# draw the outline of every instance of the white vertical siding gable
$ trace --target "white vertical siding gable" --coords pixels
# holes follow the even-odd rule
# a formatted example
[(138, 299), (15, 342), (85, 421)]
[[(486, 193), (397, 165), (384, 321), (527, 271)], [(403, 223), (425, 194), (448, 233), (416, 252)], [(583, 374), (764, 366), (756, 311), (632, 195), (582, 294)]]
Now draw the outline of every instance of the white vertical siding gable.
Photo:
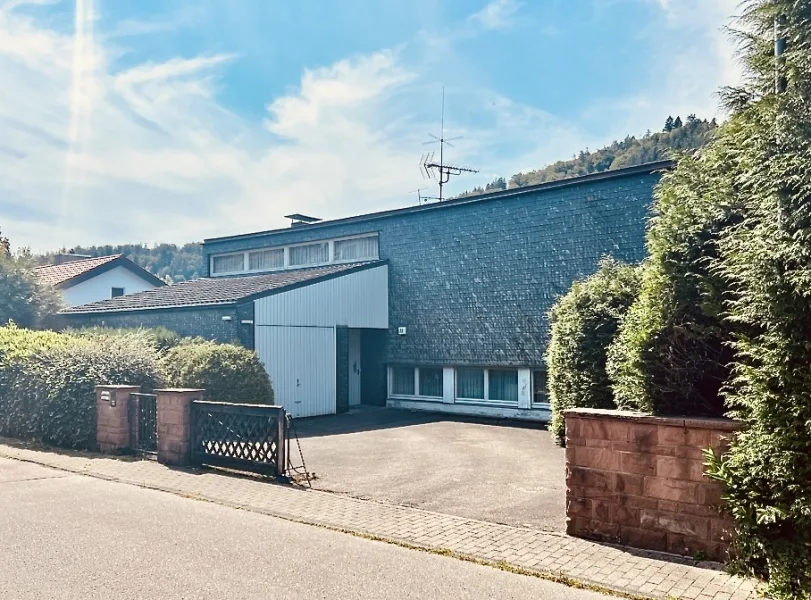
[(388, 266), (383, 264), (376, 267), (361, 270), (255, 300), (255, 325), (260, 326), (272, 325), (289, 326), (332, 327), (340, 324), (353, 328), (388, 329)]

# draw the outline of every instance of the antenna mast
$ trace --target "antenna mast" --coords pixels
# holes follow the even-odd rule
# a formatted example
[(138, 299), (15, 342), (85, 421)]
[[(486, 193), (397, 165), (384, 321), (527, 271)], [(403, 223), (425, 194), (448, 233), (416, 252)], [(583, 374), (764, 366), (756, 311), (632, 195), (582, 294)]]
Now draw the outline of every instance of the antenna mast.
[(445, 145), (453, 147), (452, 141), (460, 139), (462, 137), (446, 138), (444, 132), (445, 90), (443, 85), (442, 92), (441, 131), (439, 137), (429, 134), (433, 139), (425, 144), (439, 143), (440, 149), (440, 155), (438, 164), (435, 160), (435, 156), (434, 152), (430, 152), (423, 155), (421, 159), (421, 165), (424, 177), (438, 180), (439, 190), (439, 195), (437, 199), (441, 202), (444, 200), (443, 188), (450, 180), (451, 176), (461, 175), (463, 173), (476, 173), (479, 171), (474, 169), (456, 165), (446, 165), (444, 159), (444, 149)]

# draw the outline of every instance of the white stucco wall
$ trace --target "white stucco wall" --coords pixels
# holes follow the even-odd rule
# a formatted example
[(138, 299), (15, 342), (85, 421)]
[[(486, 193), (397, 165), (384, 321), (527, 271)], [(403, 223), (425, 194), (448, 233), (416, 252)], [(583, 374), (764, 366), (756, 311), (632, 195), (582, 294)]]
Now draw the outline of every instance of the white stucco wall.
[(156, 286), (138, 276), (128, 269), (119, 266), (63, 290), (62, 291), (65, 303), (69, 306), (74, 306), (111, 298), (112, 287), (123, 287), (127, 295), (155, 288)]

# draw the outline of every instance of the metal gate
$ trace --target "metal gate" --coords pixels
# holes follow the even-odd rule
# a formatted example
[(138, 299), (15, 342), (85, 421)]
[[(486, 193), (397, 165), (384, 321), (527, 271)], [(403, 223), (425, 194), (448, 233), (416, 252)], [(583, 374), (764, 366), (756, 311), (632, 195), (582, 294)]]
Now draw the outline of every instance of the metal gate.
[(157, 398), (156, 394), (130, 393), (129, 410), (130, 436), (132, 448), (137, 452), (153, 454), (157, 452)]
[(191, 426), (192, 460), (201, 464), (248, 470), (264, 474), (283, 475), (285, 468), (285, 452), (286, 422), (284, 408), (280, 406), (237, 404), (207, 401), (193, 401), (191, 405)]

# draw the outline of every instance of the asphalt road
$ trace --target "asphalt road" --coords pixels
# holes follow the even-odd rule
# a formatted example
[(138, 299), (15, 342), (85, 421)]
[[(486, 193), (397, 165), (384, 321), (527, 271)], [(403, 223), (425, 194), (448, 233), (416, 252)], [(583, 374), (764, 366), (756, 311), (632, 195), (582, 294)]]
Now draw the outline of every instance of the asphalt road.
[(0, 458), (0, 598), (20, 600), (45, 599), (136, 599), (140, 600), (201, 599), (402, 599), (543, 598), (549, 600), (597, 600), (605, 596), (453, 559), (160, 492), (99, 480)]
[(302, 436), (301, 443), (307, 467), (319, 477), (313, 484), (316, 488), (480, 520), (561, 532), (565, 530), (565, 451), (553, 443), (550, 433), (539, 426), (507, 422), (454, 419), (447, 416), (390, 409), (363, 408), (350, 413), (299, 420), (296, 426)]

